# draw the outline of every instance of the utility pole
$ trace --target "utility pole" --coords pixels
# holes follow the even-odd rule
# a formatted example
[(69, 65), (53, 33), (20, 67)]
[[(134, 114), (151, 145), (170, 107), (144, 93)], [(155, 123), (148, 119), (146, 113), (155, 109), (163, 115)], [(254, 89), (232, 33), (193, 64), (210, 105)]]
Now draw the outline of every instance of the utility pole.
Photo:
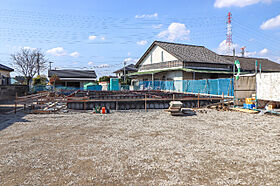
[(126, 61), (124, 61), (124, 71), (123, 69), (124, 73), (124, 83), (126, 79), (126, 72), (125, 68), (126, 64)]
[(233, 68), (233, 77), (234, 79), (235, 71), (235, 59), (236, 61), (235, 52), (235, 48), (233, 48), (233, 57), (234, 61)]
[(51, 64), (54, 62), (49, 62), (49, 70), (51, 70)]
[(40, 55), (41, 54), (37, 53), (37, 69), (38, 71), (37, 72), (39, 77), (40, 73), (40, 63), (39, 65), (40, 61)]

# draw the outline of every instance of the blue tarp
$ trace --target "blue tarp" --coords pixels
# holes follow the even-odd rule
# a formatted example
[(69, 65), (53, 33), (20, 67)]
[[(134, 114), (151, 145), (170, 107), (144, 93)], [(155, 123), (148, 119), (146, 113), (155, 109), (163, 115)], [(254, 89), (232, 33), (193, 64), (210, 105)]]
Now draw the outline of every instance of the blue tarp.
[(234, 85), (233, 79), (230, 78), (226, 79), (214, 79), (192, 80), (187, 80), (165, 81), (140, 81), (138, 86), (137, 89), (140, 90), (167, 90), (184, 92), (191, 93), (200, 93), (218, 95), (222, 95), (223, 92), (225, 96), (226, 95), (233, 96), (234, 92), (234, 89), (233, 85)]
[[(203, 94), (222, 95), (223, 92), (225, 95), (234, 96), (234, 79), (228, 78), (226, 79), (214, 79), (192, 80), (187, 80), (165, 81), (140, 81), (138, 85), (134, 88), (137, 90), (162, 90), (177, 91), (189, 93), (199, 93)], [(84, 90), (83, 88), (63, 87), (56, 87), (56, 90), (60, 90), (61, 93), (67, 95), (77, 90)], [(110, 86), (110, 90), (118, 91), (119, 90), (129, 90), (129, 86), (125, 85), (119, 86), (118, 79), (116, 79), (113, 86)], [(51, 86), (37, 86), (32, 89), (33, 92), (36, 92), (53, 89)], [(102, 90), (102, 86), (98, 85), (94, 85), (92, 86), (88, 86), (88, 90)]]

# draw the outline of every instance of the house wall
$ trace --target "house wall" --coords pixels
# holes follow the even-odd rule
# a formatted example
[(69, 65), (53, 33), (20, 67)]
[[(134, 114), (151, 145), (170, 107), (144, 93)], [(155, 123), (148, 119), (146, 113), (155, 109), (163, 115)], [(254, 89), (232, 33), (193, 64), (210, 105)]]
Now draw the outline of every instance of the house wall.
[[(121, 78), (123, 75), (124, 74), (123, 71), (119, 71), (121, 72), (115, 73), (118, 78)], [(136, 71), (126, 71), (126, 74), (134, 73)]]
[(2, 85), (2, 75), (6, 77), (10, 77), (10, 72), (8, 71), (0, 70), (0, 85)]
[[(144, 59), (141, 64), (141, 65), (145, 65), (157, 63), (164, 62), (168, 61), (172, 61), (177, 60), (177, 58), (170, 54), (166, 51), (160, 47), (156, 45)], [(162, 60), (162, 51), (163, 52), (163, 62)], [(151, 59), (151, 55), (152, 57), (152, 62)]]
[(75, 87), (78, 88), (83, 88), (84, 86), (85, 85), (89, 83), (95, 83), (95, 81), (82, 81), (66, 80), (61, 80), (57, 82), (56, 81), (55, 86), (59, 86), (74, 87), (70, 85), (73, 85), (75, 83), (79, 83), (79, 87)]
[(258, 73), (256, 77), (257, 85), (257, 98), (262, 100), (275, 101), (280, 102), (280, 73)]
[(6, 76), (6, 77), (10, 77), (10, 72), (8, 71), (0, 70), (0, 74)]
[(183, 79), (185, 80), (189, 80), (196, 79), (194, 80), (205, 79), (211, 79), (226, 78), (230, 78), (233, 76), (230, 74), (224, 74), (208, 73), (198, 73), (188, 72), (184, 72), (183, 75)]

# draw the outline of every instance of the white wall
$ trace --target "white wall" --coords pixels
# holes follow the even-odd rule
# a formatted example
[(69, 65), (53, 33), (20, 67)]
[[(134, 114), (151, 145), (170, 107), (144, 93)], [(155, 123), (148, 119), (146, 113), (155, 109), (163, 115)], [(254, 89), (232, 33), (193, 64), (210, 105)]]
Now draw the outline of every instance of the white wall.
[(257, 99), (267, 100), (276, 101), (280, 101), (280, 73), (258, 73), (256, 77), (257, 85)]
[(167, 79), (178, 80), (183, 80), (183, 71), (168, 71), (166, 75)]
[[(142, 65), (146, 65), (150, 64), (159, 63), (161, 62), (177, 60), (178, 59), (174, 57), (174, 56), (170, 54), (166, 51), (160, 47), (156, 45), (155, 45), (148, 55), (144, 58), (141, 64)], [(162, 51), (163, 53), (163, 61), (162, 60)], [(151, 55), (152, 57), (152, 63), (151, 62)]]
[(168, 79), (170, 79), (174, 80), (174, 87), (176, 91), (183, 91), (183, 71), (171, 71), (167, 72), (167, 75), (166, 75)]

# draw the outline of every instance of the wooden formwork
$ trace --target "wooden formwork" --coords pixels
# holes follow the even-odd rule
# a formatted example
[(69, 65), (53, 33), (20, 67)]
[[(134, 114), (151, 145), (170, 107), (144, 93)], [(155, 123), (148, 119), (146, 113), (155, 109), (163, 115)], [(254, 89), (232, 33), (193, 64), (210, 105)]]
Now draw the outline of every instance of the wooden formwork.
[(14, 113), (15, 112), (16, 114), (17, 110), (17, 106), (18, 104), (22, 104), (24, 106), (24, 110), (28, 107), (29, 107), (34, 110), (33, 111), (38, 113), (40, 112), (44, 113), (49, 111), (46, 110), (46, 108), (49, 108), (49, 105), (46, 105), (46, 103), (55, 103), (62, 102), (66, 103), (66, 99), (64, 97), (58, 96), (53, 92), (43, 91), (45, 92), (42, 92), (25, 96), (19, 97), (16, 96)]
[(174, 92), (154, 91), (120, 91), (116, 92), (110, 91), (83, 91), (78, 93), (74, 96), (67, 98), (67, 107), (71, 109), (83, 110), (87, 110), (92, 109), (97, 106), (99, 107), (102, 106), (108, 107), (111, 109), (145, 109), (150, 108), (163, 109), (168, 108), (169, 102), (174, 100), (182, 102), (189, 107), (197, 107), (204, 106), (208, 104), (218, 102), (222, 102), (226, 99), (233, 99), (231, 98), (226, 98), (223, 96), (216, 96), (210, 97), (205, 95), (195, 94), (197, 95), (191, 94)]

